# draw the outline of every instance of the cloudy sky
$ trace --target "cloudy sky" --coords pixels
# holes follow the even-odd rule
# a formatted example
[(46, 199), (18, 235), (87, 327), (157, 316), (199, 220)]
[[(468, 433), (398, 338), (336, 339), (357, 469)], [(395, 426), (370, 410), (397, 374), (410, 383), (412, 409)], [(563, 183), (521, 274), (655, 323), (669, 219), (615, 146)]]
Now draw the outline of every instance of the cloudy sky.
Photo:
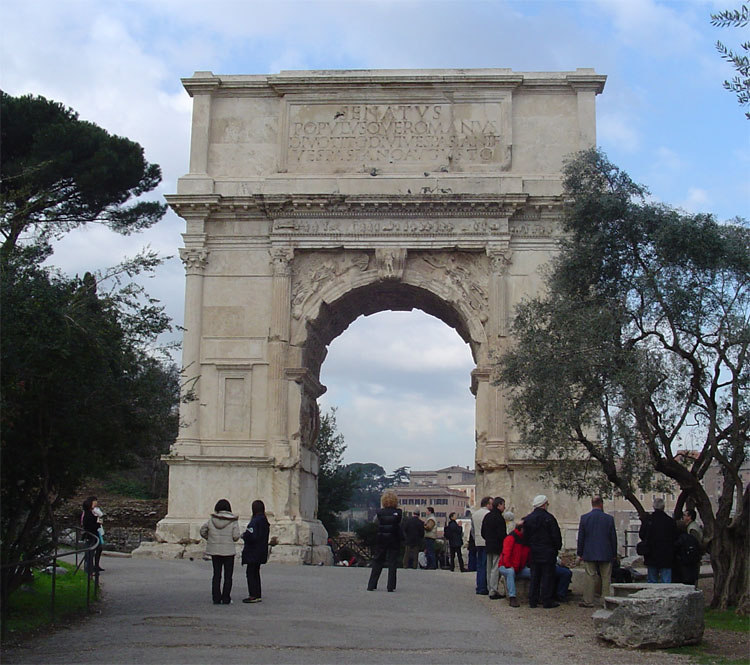
[[(747, 37), (736, 30), (712, 28), (708, 14), (740, 5), (736, 2), (628, 0), (535, 1), (409, 0), (284, 1), (110, 0), (3, 0), (0, 4), (0, 87), (11, 95), (38, 93), (74, 108), (82, 118), (141, 143), (149, 161), (161, 164), (164, 178), (158, 194), (175, 193), (177, 179), (187, 172), (191, 103), (179, 80), (200, 69), (219, 74), (265, 74), (287, 69), (447, 68), (498, 67), (524, 71), (572, 70), (588, 66), (609, 77), (598, 103), (598, 142), (612, 161), (650, 189), (655, 199), (692, 211), (713, 212), (720, 220), (750, 215), (750, 127), (734, 97), (720, 83), (734, 74), (713, 48), (717, 38), (734, 48)], [(338, 423), (348, 445), (346, 461), (375, 461), (390, 471), (405, 464), (417, 469), (473, 464), (473, 398), (468, 390), (472, 365), (469, 350), (452, 329), (420, 312), (387, 312), (360, 319), (332, 343), (320, 379), (329, 387), (321, 406), (338, 406)], [(70, 235), (58, 245), (52, 263), (71, 274), (106, 267), (148, 245), (166, 256), (177, 256), (183, 222), (172, 212), (148, 233), (126, 238), (93, 227)], [(177, 258), (171, 258), (147, 284), (150, 294), (163, 301), (176, 323), (183, 322), (184, 271)]]

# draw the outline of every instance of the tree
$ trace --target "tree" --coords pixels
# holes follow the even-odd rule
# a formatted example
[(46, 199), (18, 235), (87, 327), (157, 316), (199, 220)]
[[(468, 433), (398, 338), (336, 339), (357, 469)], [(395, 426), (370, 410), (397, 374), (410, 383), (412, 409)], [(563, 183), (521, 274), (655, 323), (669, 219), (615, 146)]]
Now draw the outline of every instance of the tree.
[(351, 504), (357, 507), (366, 508), (369, 520), (371, 519), (380, 506), (381, 495), (388, 482), (384, 467), (374, 463), (361, 463), (357, 462), (349, 464), (345, 467), (357, 477), (356, 484), (351, 499)]
[(132, 198), (153, 190), (161, 180), (160, 167), (146, 161), (140, 145), (125, 138), (114, 136), (95, 124), (80, 120), (74, 111), (50, 100), (30, 95), (15, 97), (0, 92), (0, 111), (2, 115), (0, 135), (0, 232), (4, 239), (0, 248), (0, 258), (7, 258), (20, 244), (37, 246), (42, 252), (51, 253), (50, 242), (76, 227), (94, 222), (101, 223), (118, 233), (127, 234), (152, 226), (166, 213), (166, 205), (153, 201), (141, 201), (125, 205)]
[[(736, 53), (724, 45), (721, 41), (717, 41), (716, 47), (722, 58), (732, 64), (739, 74), (730, 80), (725, 80), (723, 84), (724, 88), (736, 94), (740, 106), (750, 106), (750, 59), (748, 55), (750, 51), (750, 41), (746, 41), (740, 45), (745, 54)], [(717, 27), (732, 27), (743, 28), (747, 26), (750, 19), (747, 5), (743, 4), (739, 10), (727, 10), (711, 15), (711, 24)], [(750, 120), (750, 112), (745, 112), (746, 117)]]
[(409, 475), (410, 466), (403, 466), (394, 470), (387, 478), (387, 487), (394, 487), (409, 485), (410, 473)]
[[(692, 215), (647, 201), (645, 190), (593, 149), (580, 155), (564, 167), (564, 186), (567, 203), (562, 226), (566, 235), (546, 277), (546, 294), (523, 302), (517, 309), (511, 330), (519, 343), (500, 360), (499, 382), (510, 388), (510, 407), (522, 440), (555, 475), (558, 487), (581, 496), (614, 486), (644, 517), (646, 513), (635, 492), (657, 486), (668, 479), (680, 489), (676, 509), (695, 505), (704, 524), (714, 575), (714, 606), (750, 609), (748, 586), (748, 557), (749, 487), (744, 487), (739, 471), (748, 456), (750, 308), (750, 231), (743, 219), (720, 225), (709, 215)], [(715, 508), (702, 480), (711, 466), (719, 468), (724, 481)]]
[(337, 514), (347, 508), (357, 481), (357, 474), (345, 467), (342, 463), (343, 455), (346, 449), (343, 435), (337, 431), (336, 415), (336, 408), (333, 408), (321, 418), (316, 445), (319, 458), (318, 489), (318, 517), (330, 535), (338, 533), (339, 528)]
[[(176, 371), (158, 355), (154, 340), (172, 327), (160, 303), (148, 297), (143, 288), (129, 281), (138, 274), (151, 271), (163, 261), (152, 252), (144, 252), (106, 272), (69, 278), (41, 264), (52, 253), (51, 242), (80, 225), (97, 221), (122, 234), (149, 227), (162, 217), (167, 207), (157, 202), (127, 202), (155, 188), (160, 180), (160, 168), (145, 161), (141, 146), (79, 119), (73, 111), (41, 97), (12, 97), (0, 92), (2, 118), (0, 154), (0, 235), (0, 310), (2, 317), (0, 396), (0, 562), (11, 565), (46, 552), (50, 539), (58, 538), (53, 509), (76, 491), (84, 478), (127, 466), (138, 456), (151, 457), (177, 435)], [(19, 569), (3, 568), (1, 584), (4, 600), (20, 580)]]
[[(174, 372), (154, 355), (150, 345), (160, 333), (172, 329), (169, 320), (155, 303), (140, 301), (140, 287), (119, 283), (123, 275), (151, 269), (159, 260), (147, 253), (104, 275), (69, 278), (29, 262), (20, 254), (5, 260), (0, 292), (2, 319), (0, 395), (0, 497), (3, 506), (0, 522), (2, 564), (11, 564), (41, 555), (58, 535), (53, 509), (77, 490), (83, 479), (131, 464), (137, 454), (150, 454), (154, 444), (175, 438), (177, 431), (175, 388), (164, 388), (174, 382)], [(4, 599), (20, 582), (20, 570), (3, 568), (2, 587)], [(103, 291), (103, 285), (109, 281), (111, 290)]]

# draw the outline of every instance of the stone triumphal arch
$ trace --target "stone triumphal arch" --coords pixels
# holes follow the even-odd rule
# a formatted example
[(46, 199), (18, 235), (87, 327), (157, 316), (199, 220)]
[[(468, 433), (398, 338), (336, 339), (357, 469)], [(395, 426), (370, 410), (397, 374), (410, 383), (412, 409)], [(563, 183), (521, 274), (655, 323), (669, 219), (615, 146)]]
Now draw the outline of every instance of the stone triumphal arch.
[(520, 448), (506, 414), (503, 393), (491, 383), (492, 361), (508, 342), (508, 324), (515, 303), (541, 286), (539, 270), (555, 249), (561, 210), (561, 166), (567, 155), (595, 145), (595, 99), (606, 79), (589, 69), (549, 73), (521, 73), (503, 69), (478, 70), (313, 71), (261, 76), (220, 76), (201, 71), (182, 82), (194, 101), (189, 171), (168, 203), (187, 222), (181, 256), (187, 272), (183, 366), (195, 399), (182, 405), (182, 430), (167, 459), (170, 474), (168, 514), (156, 529), (163, 547), (182, 547), (193, 539), (218, 498), (227, 497), (244, 520), (255, 497), (264, 499), (271, 517), (275, 559), (313, 562), (327, 560), (326, 533), (317, 518), (317, 457), (313, 447), (318, 425), (317, 399), (324, 391), (318, 376), (329, 343), (357, 317), (385, 310), (423, 309), (453, 327), (470, 346), (476, 364), (470, 386), (476, 398), (476, 451), (477, 493), (503, 494), (520, 511), (540, 489), (538, 471)]

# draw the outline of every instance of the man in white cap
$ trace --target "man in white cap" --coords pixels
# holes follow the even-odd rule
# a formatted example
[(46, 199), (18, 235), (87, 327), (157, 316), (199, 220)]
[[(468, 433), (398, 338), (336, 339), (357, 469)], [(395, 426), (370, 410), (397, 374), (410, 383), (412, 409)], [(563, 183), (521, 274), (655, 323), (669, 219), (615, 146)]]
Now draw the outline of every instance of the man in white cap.
[(540, 597), (544, 608), (554, 608), (560, 605), (554, 600), (555, 584), (555, 570), (558, 551), (562, 548), (562, 536), (556, 519), (548, 511), (549, 501), (545, 495), (537, 495), (533, 500), (533, 512), (524, 518), (524, 543), (530, 547), (529, 565), (531, 570), (529, 597), (529, 604), (532, 608), (537, 607)]

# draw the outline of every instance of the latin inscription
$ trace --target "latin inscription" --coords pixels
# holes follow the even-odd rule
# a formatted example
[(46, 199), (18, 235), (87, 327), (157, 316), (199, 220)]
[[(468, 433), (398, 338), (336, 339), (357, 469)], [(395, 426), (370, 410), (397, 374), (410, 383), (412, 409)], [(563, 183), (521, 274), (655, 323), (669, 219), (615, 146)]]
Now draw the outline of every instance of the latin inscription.
[(290, 170), (305, 169), (306, 165), (316, 166), (337, 165), (347, 168), (428, 164), (445, 166), (502, 163), (507, 159), (509, 137), (505, 136), (501, 124), (501, 110), (499, 102), (482, 104), (375, 104), (290, 106), (287, 145), (287, 165)]

